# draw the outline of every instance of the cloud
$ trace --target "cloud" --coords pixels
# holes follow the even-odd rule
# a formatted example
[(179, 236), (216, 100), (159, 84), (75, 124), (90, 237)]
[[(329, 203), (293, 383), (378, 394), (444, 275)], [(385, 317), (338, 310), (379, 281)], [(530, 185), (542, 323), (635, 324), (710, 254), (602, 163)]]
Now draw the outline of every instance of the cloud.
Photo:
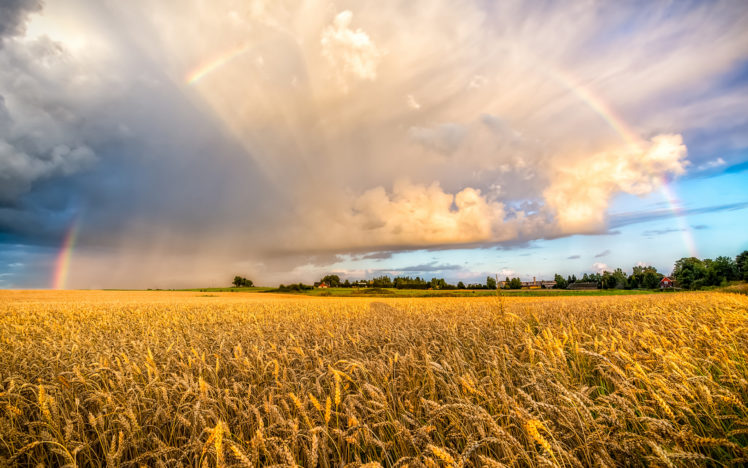
[(431, 262), (431, 263), (387, 269), (376, 269), (371, 272), (411, 273), (429, 273), (447, 271), (452, 271), (463, 270), (462, 266), (454, 264), (439, 264), (436, 262)]
[(566, 258), (570, 260), (577, 259), (581, 258), (581, 256), (577, 254), (569, 256)]
[(417, 110), (421, 108), (421, 105), (420, 105), (412, 94), (408, 94), (406, 98), (407, 105), (412, 109)]
[(589, 158), (575, 158), (567, 164), (560, 166), (557, 173), (547, 189), (543, 193), (548, 205), (556, 212), (561, 230), (566, 233), (589, 231), (599, 229), (604, 225), (608, 203), (613, 194), (622, 192), (638, 195), (648, 194), (663, 184), (663, 178), (684, 173), (686, 150), (680, 135), (658, 135), (646, 144), (621, 146), (595, 155)]
[(644, 211), (615, 213), (610, 215), (608, 223), (610, 227), (620, 227), (633, 224), (637, 224), (655, 220), (660, 220), (664, 218), (681, 217), (726, 211), (738, 211), (748, 208), (748, 201), (718, 205), (714, 205), (692, 208), (678, 210), (677, 212), (670, 208)]
[(412, 139), (430, 150), (447, 155), (454, 153), (459, 147), (463, 141), (467, 132), (465, 128), (458, 124), (448, 123), (429, 128), (427, 127), (410, 127), (409, 134)]
[(366, 191), (337, 210), (332, 210), (325, 206), (307, 209), (299, 220), (300, 231), (290, 231), (288, 240), (295, 239), (294, 244), (299, 250), (318, 249), (359, 249), (364, 248), (373, 249), (377, 246), (399, 246), (398, 251), (408, 246), (414, 248), (454, 244), (455, 242), (472, 243), (516, 238), (515, 223), (504, 223), (505, 213), (503, 204), (489, 201), (477, 189), (465, 188), (455, 194), (444, 191), (437, 182), (428, 185), (416, 184), (407, 180), (396, 181), (390, 191), (380, 186)]
[(374, 252), (360, 256), (356, 257), (356, 259), (367, 260), (383, 260), (392, 258), (395, 252), (393, 251), (377, 251), (379, 252)]
[[(73, 286), (162, 286), (215, 281), (237, 270), (281, 280), (302, 279), (342, 257), (417, 249), (439, 249), (489, 245), (505, 249), (575, 233), (600, 233), (617, 226), (673, 215), (665, 211), (608, 214), (611, 199), (621, 192), (645, 196), (663, 182), (714, 160), (715, 154), (689, 150), (689, 167), (680, 134), (691, 145), (702, 145), (700, 136), (721, 127), (720, 150), (741, 147), (744, 85), (716, 86), (745, 60), (747, 10), (726, 2), (720, 8), (617, 4), (586, 8), (583, 3), (517, 7), (513, 3), (464, 1), (457, 16), (452, 1), (436, 0), (423, 9), (400, 2), (347, 2), (342, 13), (321, 0), (294, 3), (259, 0), (242, 9), (227, 0), (170, 2), (46, 2), (41, 16), (36, 2), (5, 1), (0, 12), (0, 198), (0, 239), (29, 245), (56, 246), (74, 221), (80, 227)], [(592, 96), (618, 117), (603, 116), (580, 96)], [(196, 70), (206, 71), (198, 81), (184, 79)], [(621, 134), (643, 141), (634, 149)], [(701, 209), (743, 209), (736, 205)], [(633, 26), (621, 32), (621, 20)]]
[(6, 141), (0, 140), (0, 202), (12, 200), (19, 195), (28, 191), (33, 181), (58, 175), (68, 175), (92, 166), (96, 159), (92, 150), (86, 146), (71, 148), (63, 144), (57, 145), (51, 148), (46, 152), (40, 154), (32, 155), (20, 151)]
[(663, 235), (676, 232), (683, 232), (684, 230), (685, 229), (677, 228), (665, 228), (667, 229), (649, 230), (645, 231), (641, 234), (646, 237), (647, 237)]
[(41, 10), (42, 4), (42, 0), (4, 0), (0, 5), (0, 47), (2, 47), (3, 38), (21, 35), (25, 32), (25, 25), (27, 16), (31, 13)]
[[(646, 237), (650, 237), (663, 235), (678, 232), (684, 232), (687, 230), (684, 228), (666, 228), (662, 229), (657, 229), (649, 230), (642, 232), (642, 235)], [(708, 229), (708, 225), (692, 225), (690, 229), (697, 230), (701, 230)]]
[(606, 271), (611, 271), (610, 267), (608, 265), (604, 263), (597, 262), (592, 264), (592, 266), (595, 271), (599, 273), (602, 273)]
[(702, 171), (719, 167), (723, 166), (727, 164), (725, 160), (721, 157), (711, 160), (699, 165), (696, 169), (698, 171)]
[(599, 258), (604, 257), (610, 254), (612, 252), (609, 250), (605, 250), (593, 256), (596, 258)]
[(376, 46), (367, 33), (360, 29), (354, 30), (350, 28), (354, 14), (350, 10), (346, 10), (337, 14), (334, 19), (333, 24), (324, 30), (320, 39), (322, 56), (326, 58), (343, 86), (347, 86), (348, 81), (352, 78), (363, 80), (374, 80), (377, 75), (377, 66), (383, 54)]

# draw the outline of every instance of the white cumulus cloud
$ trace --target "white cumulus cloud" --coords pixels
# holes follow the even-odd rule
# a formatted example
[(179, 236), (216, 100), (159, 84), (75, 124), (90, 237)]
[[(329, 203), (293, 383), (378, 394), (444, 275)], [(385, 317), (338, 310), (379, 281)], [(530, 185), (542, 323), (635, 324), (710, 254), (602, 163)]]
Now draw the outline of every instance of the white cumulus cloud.
[(603, 263), (597, 262), (592, 265), (592, 266), (595, 271), (599, 273), (602, 273), (606, 271), (611, 271), (610, 267), (607, 264)]
[(598, 229), (604, 225), (608, 202), (614, 194), (622, 192), (638, 195), (646, 195), (663, 185), (664, 178), (684, 174), (687, 163), (685, 159), (687, 152), (680, 135), (659, 135), (640, 145), (624, 145), (599, 153), (566, 161), (561, 159), (555, 161), (556, 166), (549, 187), (543, 191), (543, 195), (549, 207), (555, 211), (559, 226), (564, 233), (581, 232)]

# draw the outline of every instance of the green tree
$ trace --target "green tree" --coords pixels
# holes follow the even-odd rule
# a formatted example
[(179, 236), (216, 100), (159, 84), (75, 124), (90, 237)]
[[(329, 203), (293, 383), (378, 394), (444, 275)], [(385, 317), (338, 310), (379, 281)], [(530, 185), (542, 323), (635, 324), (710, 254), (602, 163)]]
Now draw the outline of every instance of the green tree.
[(601, 283), (602, 289), (611, 289), (615, 288), (616, 283), (616, 279), (611, 272), (607, 271), (604, 271), (602, 275), (602, 279)]
[(697, 288), (704, 283), (707, 273), (707, 268), (704, 262), (695, 257), (685, 257), (680, 259), (675, 263), (672, 275), (678, 283), (679, 286), (685, 289), (690, 289)]
[(658, 287), (660, 281), (663, 277), (663, 275), (657, 272), (656, 268), (650, 266), (638, 265), (633, 267), (631, 276), (628, 277), (628, 287), (632, 289), (640, 288), (653, 289)]
[(522, 282), (520, 278), (512, 278), (509, 282), (509, 289), (521, 289), (522, 287)]
[(447, 289), (450, 287), (449, 286), (443, 278), (432, 278), (429, 283), (430, 287), (433, 289)]
[(741, 252), (738, 256), (737, 254), (735, 261), (738, 272), (738, 279), (745, 280), (743, 281), (748, 281), (748, 250)]
[(490, 276), (487, 276), (486, 281), (486, 285), (487, 289), (495, 289), (497, 288), (497, 284), (496, 279)]
[(392, 279), (388, 276), (383, 275), (383, 276), (373, 278), (372, 282), (372, 286), (376, 288), (389, 288), (393, 287)]
[(655, 267), (648, 267), (646, 271), (643, 274), (641, 286), (648, 289), (654, 289), (658, 287), (660, 282), (664, 276), (656, 271)]
[(566, 289), (568, 285), (568, 281), (562, 276), (558, 274), (555, 274), (554, 279), (556, 283), (557, 284), (553, 287), (556, 289)]
[(235, 277), (232, 283), (235, 287), (252, 287), (254, 283), (250, 280), (246, 278), (239, 276), (235, 276)]
[(739, 271), (735, 260), (726, 256), (720, 256), (715, 259), (710, 266), (714, 270), (717, 277), (717, 285), (727, 281), (733, 281), (739, 279)]
[(614, 280), (613, 288), (620, 289), (625, 289), (627, 286), (627, 276), (625, 272), (623, 272), (621, 268), (617, 268), (611, 275)]
[(460, 280), (457, 284), (457, 289), (465, 289), (465, 284), (461, 281)]
[(331, 287), (340, 287), (341, 283), (340, 279), (338, 275), (325, 275), (327, 276), (323, 277), (321, 281), (326, 283), (327, 284)]

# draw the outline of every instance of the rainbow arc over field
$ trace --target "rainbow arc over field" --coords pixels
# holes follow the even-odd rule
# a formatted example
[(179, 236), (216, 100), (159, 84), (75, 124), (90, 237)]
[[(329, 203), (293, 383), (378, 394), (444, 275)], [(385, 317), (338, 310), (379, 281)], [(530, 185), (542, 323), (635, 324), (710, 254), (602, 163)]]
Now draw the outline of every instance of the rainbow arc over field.
[(65, 236), (57, 258), (53, 280), (53, 289), (61, 290), (66, 288), (66, 284), (69, 274), (70, 266), (73, 252), (78, 231), (78, 220), (76, 219), (71, 224)]
[(185, 79), (185, 82), (190, 85), (194, 84), (204, 77), (250, 50), (251, 45), (245, 44), (222, 53), (216, 57), (199, 66), (189, 73)]
[[(549, 74), (558, 82), (603, 119), (630, 147), (637, 151), (641, 151), (643, 143), (636, 133), (622, 118), (618, 116), (608, 104), (588, 87), (582, 85), (569, 74), (557, 69), (551, 69)], [(672, 212), (677, 221), (683, 237), (683, 241), (690, 255), (694, 257), (699, 257), (695, 242), (685, 214), (682, 210), (680, 201), (667, 180), (663, 177), (660, 181), (660, 191), (668, 205), (668, 209)]]

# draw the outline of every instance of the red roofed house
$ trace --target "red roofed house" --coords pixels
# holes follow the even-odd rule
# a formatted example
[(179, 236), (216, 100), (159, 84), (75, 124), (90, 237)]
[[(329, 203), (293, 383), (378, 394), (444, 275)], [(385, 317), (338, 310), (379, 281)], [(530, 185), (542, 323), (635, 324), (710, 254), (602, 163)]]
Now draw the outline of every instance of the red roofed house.
[(661, 289), (672, 288), (674, 287), (674, 283), (673, 280), (668, 277), (663, 277), (659, 284), (659, 288)]

